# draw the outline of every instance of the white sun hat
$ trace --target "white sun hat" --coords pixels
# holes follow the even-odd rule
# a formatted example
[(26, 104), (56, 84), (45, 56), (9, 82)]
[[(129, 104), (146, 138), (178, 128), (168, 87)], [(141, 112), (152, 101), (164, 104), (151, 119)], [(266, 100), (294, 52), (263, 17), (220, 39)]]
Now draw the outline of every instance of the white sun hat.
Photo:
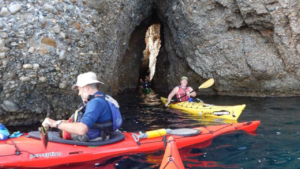
[(95, 73), (93, 72), (89, 72), (85, 73), (78, 75), (77, 79), (77, 83), (74, 85), (72, 87), (73, 90), (78, 88), (79, 87), (83, 87), (89, 84), (93, 84), (97, 83), (104, 84), (103, 82), (97, 80), (97, 77)]

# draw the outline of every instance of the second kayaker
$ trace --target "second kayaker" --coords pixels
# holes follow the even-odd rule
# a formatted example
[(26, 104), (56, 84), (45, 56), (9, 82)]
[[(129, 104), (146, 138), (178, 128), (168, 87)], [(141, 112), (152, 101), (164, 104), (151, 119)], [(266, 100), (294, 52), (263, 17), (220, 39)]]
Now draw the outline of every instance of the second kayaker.
[[(122, 125), (122, 119), (120, 113), (118, 109), (118, 103), (108, 95), (105, 95), (98, 89), (97, 84), (104, 84), (97, 80), (96, 74), (93, 72), (89, 72), (81, 74), (77, 77), (77, 83), (71, 89), (78, 89), (78, 95), (82, 98), (83, 104), (74, 114), (69, 121), (63, 120), (54, 120), (47, 117), (42, 124), (46, 128), (52, 127), (53, 128), (57, 128), (63, 131), (63, 138), (67, 139), (71, 139), (77, 141), (87, 141), (95, 138), (102, 134), (102, 130), (98, 126), (104, 123), (107, 125), (107, 123), (112, 122), (111, 130), (115, 130)], [(112, 101), (107, 101), (107, 97), (110, 97)]]
[(181, 77), (180, 85), (176, 86), (168, 96), (168, 100), (165, 106), (168, 106), (170, 103), (172, 98), (176, 95), (177, 102), (178, 101), (180, 102), (185, 101), (189, 101), (187, 100), (191, 97), (195, 97), (196, 96), (196, 92), (192, 89), (194, 88), (188, 86), (188, 78), (186, 76), (182, 76), (184, 77)]
[(151, 87), (151, 84), (149, 80), (149, 76), (145, 76), (144, 81), (141, 79), (140, 80), (142, 87), (142, 92), (148, 94), (151, 92), (150, 85)]

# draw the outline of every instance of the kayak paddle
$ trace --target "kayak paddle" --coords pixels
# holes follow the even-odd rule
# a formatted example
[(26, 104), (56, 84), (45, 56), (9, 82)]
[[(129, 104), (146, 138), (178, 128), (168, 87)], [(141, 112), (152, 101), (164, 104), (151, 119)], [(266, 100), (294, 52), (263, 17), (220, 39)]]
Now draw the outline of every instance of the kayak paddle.
[(214, 83), (214, 79), (212, 78), (208, 80), (198, 87), (198, 89), (202, 89), (207, 88), (213, 85)]
[(43, 126), (38, 128), (39, 129), (40, 137), (45, 149), (47, 149), (48, 139), (48, 130), (46, 130)]
[[(47, 128), (46, 128), (42, 126), (38, 128), (40, 134), (40, 138), (43, 144), (45, 149), (47, 149), (48, 139), (48, 132)], [(48, 106), (47, 113), (46, 117), (49, 117), (50, 113), (50, 107), (48, 103)]]

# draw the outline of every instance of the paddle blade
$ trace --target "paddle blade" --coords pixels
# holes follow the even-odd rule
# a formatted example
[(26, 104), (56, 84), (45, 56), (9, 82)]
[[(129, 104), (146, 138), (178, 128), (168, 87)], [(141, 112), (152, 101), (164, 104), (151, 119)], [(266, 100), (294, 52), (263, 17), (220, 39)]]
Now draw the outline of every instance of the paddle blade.
[(47, 149), (48, 139), (48, 131), (43, 127), (39, 127), (40, 137), (45, 149)]
[(213, 85), (214, 83), (214, 79), (212, 78), (210, 79), (205, 82), (200, 86), (199, 85), (199, 89), (207, 88)]

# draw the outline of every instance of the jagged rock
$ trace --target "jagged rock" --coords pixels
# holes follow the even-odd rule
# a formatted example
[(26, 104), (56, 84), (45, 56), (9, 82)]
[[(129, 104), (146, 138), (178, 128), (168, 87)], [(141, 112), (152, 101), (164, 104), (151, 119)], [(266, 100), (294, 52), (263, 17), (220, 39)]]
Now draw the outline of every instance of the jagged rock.
[(2, 79), (4, 81), (9, 81), (15, 78), (16, 77), (16, 73), (12, 71), (8, 72), (5, 72)]
[(65, 82), (63, 82), (59, 84), (59, 88), (64, 89), (67, 87), (67, 83)]
[(39, 81), (44, 83), (45, 81), (46, 83), (47, 79), (46, 77), (41, 77), (40, 76)]
[(108, 5), (109, 7), (108, 1), (104, 1), (90, 0), (92, 1), (88, 1), (88, 3), (89, 7), (97, 10), (98, 11), (100, 12), (98, 13), (103, 13), (107, 11), (108, 9)]
[(55, 33), (59, 33), (60, 31), (60, 27), (58, 26), (54, 26), (53, 29)]
[(8, 34), (5, 32), (0, 32), (0, 38), (4, 39), (8, 38)]
[(13, 41), (10, 45), (13, 47), (19, 46), (18, 45), (18, 43), (14, 42)]
[(27, 82), (30, 81), (30, 77), (23, 76), (21, 78), (20, 76), (20, 80), (23, 82)]
[(35, 51), (34, 47), (30, 47), (28, 51), (30, 53), (34, 53), (34, 49)]
[(6, 52), (10, 49), (9, 48), (5, 47), (0, 47), (0, 52)]
[(2, 104), (1, 105), (1, 106), (5, 111), (15, 113), (13, 112), (18, 112), (19, 110), (19, 108), (17, 104), (13, 102), (8, 100), (4, 100)]
[(40, 15), (38, 19), (40, 24), (43, 26), (46, 22), (45, 18), (43, 17), (45, 16)]
[(2, 7), (0, 13), (0, 17), (5, 17), (10, 15), (10, 13), (6, 7)]
[[(4, 28), (4, 24), (2, 20), (0, 18), (0, 29)], [(1, 37), (1, 36), (0, 35), (0, 37)]]
[(60, 51), (59, 58), (59, 60), (65, 60), (66, 59), (65, 50), (61, 50), (63, 51)]
[(65, 33), (61, 32), (59, 32), (59, 34), (64, 40), (66, 37)]
[(43, 43), (47, 45), (49, 45), (54, 47), (58, 46), (57, 45), (54, 39), (48, 38), (49, 37), (44, 37), (41, 39), (41, 43)]
[(9, 10), (11, 14), (15, 14), (21, 10), (22, 8), (23, 7), (19, 4), (14, 4), (10, 6), (9, 5)]
[(54, 14), (57, 14), (57, 11), (54, 6), (50, 5), (47, 3), (45, 5), (44, 3), (43, 9)]
[(3, 61), (2, 59), (2, 66), (5, 67), (7, 66), (8, 62), (5, 58)]
[(4, 53), (0, 53), (0, 58), (3, 59), (5, 58), (5, 53), (3, 52)]
[(5, 44), (4, 40), (0, 39), (0, 47), (5, 47)]
[[(163, 72), (165, 73), (155, 75), (154, 80), (160, 82), (154, 86), (165, 90), (166, 85), (170, 91), (172, 89), (182, 75), (192, 77), (188, 84), (198, 84), (209, 78), (215, 78), (215, 85), (214, 90), (217, 94), (226, 95), (254, 95), (258, 96), (273, 95), (300, 95), (299, 91), (300, 87), (295, 84), (299, 83), (300, 78), (297, 74), (291, 73), (300, 68), (299, 54), (295, 51), (297, 44), (295, 40), (290, 34), (298, 34), (297, 23), (293, 17), (297, 14), (297, 10), (292, 4), (300, 4), (295, 0), (286, 4), (286, 9), (283, 9), (278, 1), (267, 2), (257, 1), (224, 1), (220, 0), (201, 3), (197, 1), (176, 3), (175, 1), (168, 1), (164, 2), (156, 0), (154, 2), (165, 28), (165, 42), (164, 46), (168, 52), (158, 57), (157, 72)], [(285, 80), (291, 79), (290, 88), (284, 92), (280, 88), (286, 88)], [(292, 22), (285, 19), (288, 14)], [(269, 86), (268, 83), (274, 83), (276, 87)], [(281, 28), (286, 25), (293, 24), (293, 26)], [(165, 77), (171, 77), (165, 81)], [(213, 93), (213, 91), (207, 91), (207, 93)], [(177, 17), (180, 21), (175, 22)]]
[(23, 67), (25, 69), (32, 69), (33, 68), (32, 64), (24, 64)]
[(40, 47), (42, 48), (38, 47), (37, 50), (38, 53), (41, 54), (48, 54), (49, 52), (46, 47)]
[(33, 64), (33, 69), (37, 70), (38, 69), (40, 68), (39, 64)]

